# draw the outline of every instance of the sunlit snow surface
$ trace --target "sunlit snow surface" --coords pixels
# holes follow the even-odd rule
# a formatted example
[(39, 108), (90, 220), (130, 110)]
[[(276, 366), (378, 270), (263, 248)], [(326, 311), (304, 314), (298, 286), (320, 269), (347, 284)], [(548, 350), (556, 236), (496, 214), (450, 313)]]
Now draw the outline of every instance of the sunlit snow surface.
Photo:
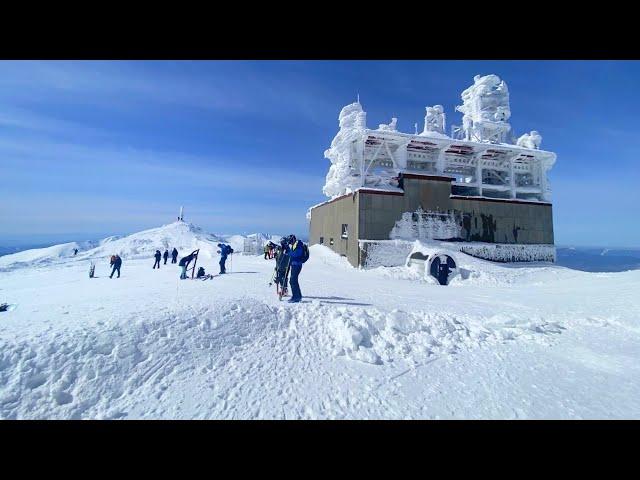
[[(0, 272), (0, 301), (17, 305), (13, 311), (0, 313), (0, 418), (293, 418), (316, 419), (373, 418), (640, 418), (640, 271), (613, 273), (587, 273), (551, 265), (514, 265), (494, 264), (458, 254), (459, 266), (470, 272), (467, 279), (457, 278), (447, 287), (436, 286), (408, 267), (357, 270), (323, 246), (314, 246), (300, 277), (305, 303), (295, 305), (279, 302), (269, 282), (274, 264), (263, 257), (234, 255), (229, 274), (206, 281), (178, 280), (179, 268), (170, 264), (153, 271), (152, 254), (165, 237), (152, 233), (115, 241), (130, 257), (125, 258), (120, 279), (109, 279), (108, 257), (113, 247), (71, 258), (66, 247), (51, 248), (49, 261), (39, 254), (23, 252), (22, 264)], [(199, 260), (209, 273), (217, 273), (217, 257), (207, 234), (189, 227), (181, 238), (186, 249), (196, 246), (212, 254)], [(88, 279), (89, 258), (97, 260), (96, 278)]]

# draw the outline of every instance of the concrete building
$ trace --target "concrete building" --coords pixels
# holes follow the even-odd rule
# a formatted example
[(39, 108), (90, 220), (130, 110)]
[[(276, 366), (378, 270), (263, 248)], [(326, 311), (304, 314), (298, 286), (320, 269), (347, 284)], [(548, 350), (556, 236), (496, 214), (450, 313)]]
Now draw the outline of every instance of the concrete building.
[[(353, 266), (366, 266), (368, 252), (373, 244), (393, 239), (450, 241), (457, 245), (472, 244), (482, 258), (492, 257), (488, 248), (475, 248), (484, 243), (503, 250), (494, 258), (502, 261), (547, 260), (555, 258), (552, 211), (547, 173), (556, 160), (555, 153), (539, 150), (541, 135), (534, 131), (517, 139), (509, 136), (512, 127), (506, 122), (510, 115), (506, 85), (497, 76), (475, 77), (473, 86), (463, 92), (463, 100), (474, 107), (465, 109), (464, 127), (453, 127), (451, 136), (444, 135), (444, 113), (441, 106), (428, 107), (424, 131), (419, 134), (400, 133), (396, 129), (397, 119), (374, 130), (366, 129), (366, 115), (359, 102), (346, 106), (339, 115), (340, 130), (325, 155), (332, 163), (324, 190), (331, 199), (310, 209), (310, 244), (323, 244), (345, 256)], [(506, 246), (521, 245), (517, 253)]]

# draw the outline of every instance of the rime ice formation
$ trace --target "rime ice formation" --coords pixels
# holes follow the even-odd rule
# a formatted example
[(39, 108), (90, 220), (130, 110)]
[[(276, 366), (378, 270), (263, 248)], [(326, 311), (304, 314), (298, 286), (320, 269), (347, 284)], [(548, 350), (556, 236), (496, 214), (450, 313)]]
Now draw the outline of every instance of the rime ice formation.
[(325, 151), (324, 156), (331, 161), (332, 164), (326, 177), (326, 183), (323, 189), (324, 194), (330, 197), (334, 197), (353, 190), (359, 186), (359, 179), (354, 178), (351, 163), (351, 144), (360, 137), (366, 128), (366, 114), (358, 101), (344, 107), (339, 114), (339, 122), (340, 130), (334, 138), (329, 149)]
[[(389, 124), (380, 124), (376, 130), (367, 128), (366, 115), (359, 101), (343, 107), (339, 115), (339, 130), (324, 156), (332, 162), (322, 192), (332, 198), (352, 192), (362, 187), (371, 187), (398, 190), (398, 175), (405, 172), (455, 177), (454, 186), (463, 188), (465, 196), (483, 196), (503, 198), (500, 192), (509, 191), (508, 198), (537, 201), (549, 201), (551, 192), (546, 172), (555, 164), (555, 153), (540, 150), (541, 136), (535, 129), (516, 140), (508, 121), (511, 115), (509, 93), (506, 82), (495, 74), (483, 76), (475, 75), (473, 85), (461, 92), (462, 104), (455, 109), (463, 114), (461, 127), (453, 127), (451, 137), (446, 134), (446, 116), (442, 105), (426, 106), (423, 132), (404, 133), (397, 130), (398, 118), (394, 117)], [(487, 183), (477, 178), (491, 178)]]
[(463, 135), (466, 140), (481, 142), (500, 143), (505, 142), (507, 133), (511, 130), (511, 126), (507, 122), (511, 116), (511, 110), (509, 106), (509, 90), (506, 83), (496, 75), (476, 75), (473, 79), (473, 85), (462, 92), (462, 104), (455, 109), (463, 113), (462, 122)]
[(523, 135), (519, 137), (516, 144), (522, 147), (532, 149), (539, 149), (542, 141), (542, 136), (536, 131), (534, 130), (529, 133)]
[(425, 211), (420, 208), (414, 212), (407, 212), (403, 213), (402, 218), (396, 222), (389, 236), (390, 239), (414, 240), (420, 240), (427, 241), (437, 239), (451, 239), (461, 237), (461, 230), (460, 221), (453, 214)]
[(431, 107), (426, 107), (426, 112), (424, 125), (424, 129), (421, 135), (439, 134), (444, 137), (446, 137), (445, 133), (446, 125), (444, 109), (442, 105), (435, 105)]
[(391, 240), (359, 240), (359, 246), (367, 252), (363, 268), (368, 269), (380, 267), (397, 267), (406, 265), (410, 255), (416, 251), (428, 252), (434, 248), (451, 252), (461, 252), (473, 257), (494, 262), (556, 262), (556, 249), (554, 245), (540, 244), (492, 244), (473, 242), (448, 242), (424, 239), (420, 240), (395, 238)]
[(393, 117), (391, 123), (389, 124), (379, 124), (379, 130), (390, 131), (397, 131), (397, 118)]

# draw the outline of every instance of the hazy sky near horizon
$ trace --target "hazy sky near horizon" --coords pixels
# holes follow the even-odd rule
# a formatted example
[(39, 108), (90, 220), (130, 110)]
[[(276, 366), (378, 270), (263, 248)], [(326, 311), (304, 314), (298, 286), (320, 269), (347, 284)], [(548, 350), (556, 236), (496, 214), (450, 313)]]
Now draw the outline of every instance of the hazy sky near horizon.
[(399, 130), (409, 132), (423, 125), (425, 105), (443, 104), (449, 125), (461, 123), (461, 114), (454, 111), (462, 90), (472, 84), (474, 74), (498, 74), (509, 85), (512, 116), (510, 121), (517, 136), (534, 129), (543, 134), (542, 148), (559, 154), (551, 174), (556, 244), (616, 246), (640, 246), (638, 177), (640, 172), (637, 121), (640, 110), (640, 61), (184, 61), (158, 62), (0, 61), (0, 246), (65, 238), (81, 240), (138, 231), (174, 221), (182, 204), (188, 220), (216, 233), (250, 233), (255, 232), (307, 234), (306, 208), (325, 199), (321, 191), (330, 163), (322, 156), (337, 131), (339, 110), (360, 95), (370, 128), (397, 116)]

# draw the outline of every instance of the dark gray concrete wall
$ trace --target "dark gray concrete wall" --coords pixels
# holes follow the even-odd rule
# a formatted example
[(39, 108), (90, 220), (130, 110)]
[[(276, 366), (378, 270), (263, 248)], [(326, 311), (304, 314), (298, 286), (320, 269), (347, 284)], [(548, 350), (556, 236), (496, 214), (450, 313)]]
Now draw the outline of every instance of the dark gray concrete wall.
[(451, 209), (466, 214), (463, 218), (463, 239), (470, 241), (511, 244), (554, 244), (552, 213), (552, 206), (548, 204), (496, 202), (473, 199), (460, 199), (453, 197), (451, 201)]
[(403, 194), (389, 194), (377, 192), (371, 193), (362, 190), (358, 191), (359, 203), (359, 238), (373, 240), (388, 240), (390, 231), (402, 214), (406, 202)]
[(548, 204), (467, 198), (451, 196), (451, 183), (444, 179), (415, 178), (409, 177), (403, 179), (404, 195), (393, 195), (364, 190), (359, 191), (360, 201), (359, 231), (360, 239), (377, 240), (388, 239), (391, 230), (404, 212), (414, 212), (420, 207), (426, 211), (453, 212), (460, 214), (463, 220), (462, 238), (466, 240), (495, 243), (554, 244), (552, 213), (552, 206)]
[[(452, 212), (460, 216), (462, 223), (461, 237), (468, 241), (511, 244), (554, 244), (552, 210), (551, 204), (481, 199), (451, 196), (451, 182), (443, 177), (404, 176), (403, 183), (404, 192), (385, 192), (362, 189), (355, 193), (341, 197), (312, 209), (309, 241), (311, 245), (319, 243), (320, 237), (324, 236), (324, 244), (341, 255), (345, 255), (353, 266), (360, 265), (364, 254), (359, 251), (358, 240), (388, 240), (391, 231), (404, 212), (414, 212), (420, 207), (426, 211)], [(341, 227), (343, 223), (349, 225), (349, 238), (341, 239)], [(334, 238), (334, 245), (330, 246), (330, 238)]]
[[(359, 266), (358, 227), (358, 196), (350, 194), (326, 203), (312, 209), (311, 214), (309, 245), (320, 244), (320, 237), (324, 237), (324, 245), (332, 249), (338, 254), (346, 256), (349, 262), (355, 266)], [(341, 238), (341, 230), (342, 224), (348, 224), (348, 239)], [(330, 238), (333, 238), (334, 244), (330, 245)]]

